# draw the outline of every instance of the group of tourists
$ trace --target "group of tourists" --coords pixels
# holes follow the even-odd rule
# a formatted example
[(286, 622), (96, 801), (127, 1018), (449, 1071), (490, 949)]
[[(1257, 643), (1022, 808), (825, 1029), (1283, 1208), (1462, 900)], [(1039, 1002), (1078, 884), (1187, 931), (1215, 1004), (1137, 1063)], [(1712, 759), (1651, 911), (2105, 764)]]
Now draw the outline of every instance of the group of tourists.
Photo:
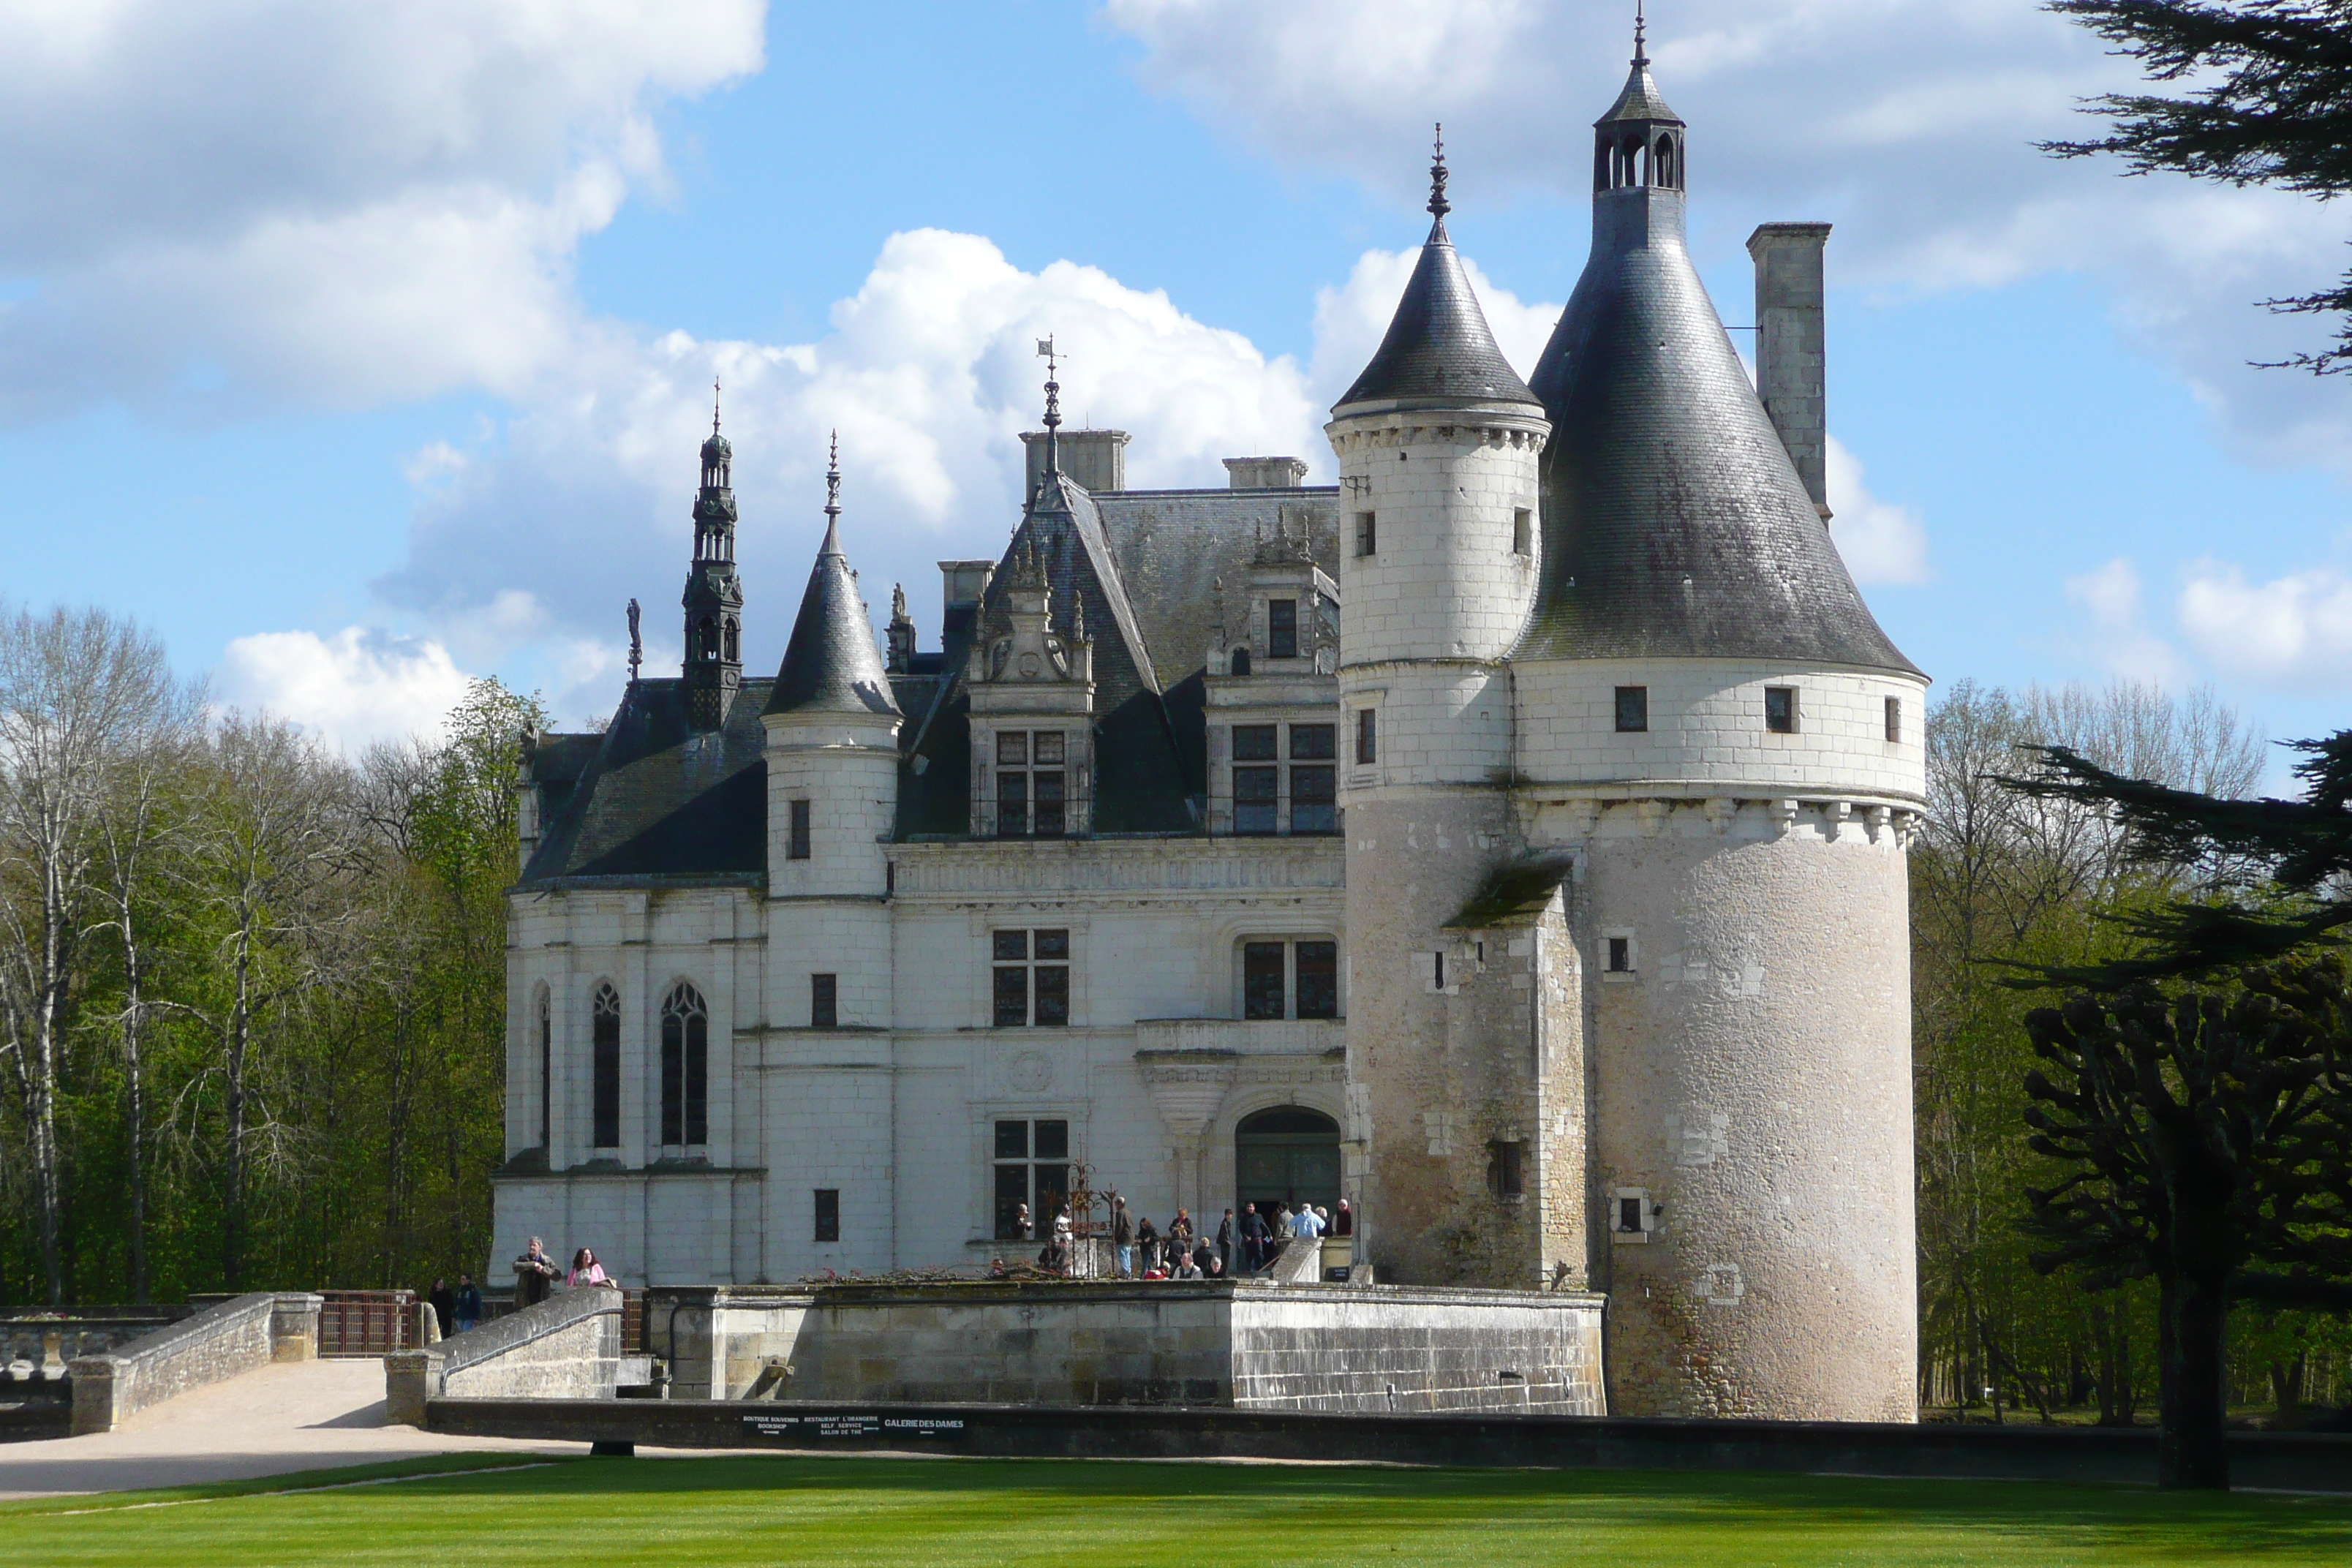
[(1111, 1194), (1111, 1235), (1119, 1278), (1150, 1279), (1210, 1279), (1258, 1273), (1271, 1265), (1290, 1240), (1317, 1241), (1325, 1235), (1351, 1236), (1354, 1216), (1346, 1199), (1340, 1199), (1337, 1211), (1303, 1203), (1295, 1210), (1286, 1202), (1245, 1203), (1237, 1220), (1234, 1209), (1225, 1208), (1213, 1237), (1197, 1229), (1187, 1209), (1180, 1207), (1163, 1234), (1147, 1215), (1130, 1218), (1124, 1197)]
[(566, 1289), (593, 1286), (618, 1288), (620, 1283), (605, 1272), (592, 1248), (584, 1246), (576, 1250), (569, 1270), (562, 1269), (547, 1252), (541, 1238), (534, 1236), (513, 1265), (516, 1279), (516, 1304), (518, 1310), (545, 1301), (560, 1279)]

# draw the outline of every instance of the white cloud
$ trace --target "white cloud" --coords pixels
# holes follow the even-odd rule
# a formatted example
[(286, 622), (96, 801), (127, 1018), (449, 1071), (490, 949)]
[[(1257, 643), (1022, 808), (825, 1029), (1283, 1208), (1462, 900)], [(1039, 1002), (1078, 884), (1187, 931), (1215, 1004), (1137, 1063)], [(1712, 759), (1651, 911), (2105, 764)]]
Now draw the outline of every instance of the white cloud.
[(1924, 524), (1914, 508), (1878, 500), (1865, 486), (1864, 465), (1840, 441), (1830, 436), (1826, 447), (1826, 477), (1833, 540), (1857, 584), (1914, 584), (1928, 581), (1927, 540)]
[(310, 401), (346, 407), (469, 386), (513, 396), (583, 334), (567, 269), (578, 239), (607, 224), (629, 188), (664, 179), (650, 110), (665, 99), (707, 91), (761, 65), (763, 0), (246, 0), (236, 5), (184, 5), (167, 0), (55, 0), (0, 9), (1, 275), (22, 286), (0, 310), (0, 414), (37, 415), (100, 397)]
[[(1832, 279), (1905, 289), (1984, 288), (2056, 269), (2086, 272), (2107, 283), (2123, 329), (2191, 380), (2243, 451), (2284, 461), (2323, 456), (2352, 467), (2352, 413), (2326, 387), (2250, 367), (2323, 342), (2324, 322), (2268, 316), (2252, 302), (2326, 286), (2343, 269), (2340, 216), (2302, 197), (2160, 178), (2125, 180), (2113, 160), (2053, 161), (2035, 142), (2096, 134), (2079, 100), (2138, 81), (2134, 69), (2083, 28), (2025, 0), (1682, 0), (1652, 19), (1651, 50), (1663, 93), (1691, 122), (1694, 216), (1702, 250), (1733, 266), (1745, 262), (1732, 248), (1756, 220), (1792, 217), (1833, 219)], [(1623, 8), (1580, 0), (1105, 0), (1105, 20), (1144, 45), (1144, 79), (1191, 104), (1209, 123), (1295, 167), (1340, 172), (1417, 204), (1431, 121), (1444, 121), (1456, 205), (1476, 212), (1528, 189), (1572, 199), (1589, 189), (1590, 123), (1622, 83), (1629, 42)]]
[(709, 382), (721, 377), (742, 522), (738, 550), (749, 598), (747, 664), (778, 659), (818, 536), (827, 435), (839, 430), (846, 537), (854, 563), (877, 578), (867, 599), (887, 605), (888, 582), (904, 581), (925, 626), (937, 627), (938, 556), (986, 550), (1018, 521), (1023, 458), (1018, 432), (1036, 427), (1044, 395), (1034, 341), (1052, 332), (1067, 353), (1060, 376), (1066, 415), (1131, 433), (1128, 481), (1135, 487), (1223, 484), (1223, 457), (1291, 452), (1328, 472), (1321, 409), (1300, 366), (1180, 311), (1164, 292), (1132, 289), (1098, 269), (1062, 261), (1024, 272), (982, 237), (921, 229), (890, 237), (857, 293), (834, 306), (830, 332), (799, 345), (702, 341), (679, 331), (640, 342), (610, 332), (589, 342), (553, 394), (469, 447), (437, 442), (415, 454), (409, 469), (419, 497), (407, 565), (376, 585), (385, 601), (467, 657), (499, 662), (500, 649), (530, 647), (533, 671), (567, 720), (610, 703), (609, 677), (625, 646), (622, 608), (632, 595), (643, 602), (647, 669), (660, 670), (677, 658), (676, 593), (685, 575), (697, 447), (707, 432)]
[(2091, 572), (2066, 580), (2066, 597), (2086, 610), (2093, 636), (2072, 650), (2121, 679), (2175, 688), (2185, 679), (2184, 664), (2171, 645), (2145, 626), (2142, 580), (2132, 560), (2117, 556)]
[(299, 724), (330, 745), (353, 754), (370, 742), (435, 735), (465, 691), (468, 678), (439, 642), (393, 637), (353, 626), (324, 638), (309, 631), (264, 632), (231, 641), (214, 681), (223, 707), (268, 712)]
[(2240, 567), (2209, 561), (2198, 563), (2179, 594), (2179, 615), (2187, 637), (2213, 666), (2237, 678), (2270, 687), (2338, 692), (2352, 689), (2352, 576), (2328, 566), (2291, 574), (2262, 583), (2250, 583)]

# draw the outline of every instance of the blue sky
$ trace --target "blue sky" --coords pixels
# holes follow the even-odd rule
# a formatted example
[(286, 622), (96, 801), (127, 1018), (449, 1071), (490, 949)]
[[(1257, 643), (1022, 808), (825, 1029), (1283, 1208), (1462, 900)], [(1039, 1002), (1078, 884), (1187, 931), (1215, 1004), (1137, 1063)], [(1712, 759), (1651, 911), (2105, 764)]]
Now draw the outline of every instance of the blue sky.
[[(725, 378), (743, 509), (750, 662), (777, 658), (818, 532), (824, 433), (842, 429), (847, 536), (875, 605), (899, 579), (933, 641), (939, 558), (994, 552), (1014, 519), (1018, 433), (1035, 415), (1034, 334), (1059, 335), (1072, 415), (1131, 429), (1137, 482), (1219, 484), (1221, 456), (1293, 450), (1328, 473), (1322, 412), (1371, 348), (1418, 238), (1428, 122), (1447, 121), (1456, 237), (1523, 371), (1583, 263), (1587, 129), (1624, 74), (1625, 8), (1578, 0), (981, 1), (839, 7), (709, 0), (362, 5), (0, 1), (0, 595), (23, 603), (95, 602), (145, 620), (227, 700), (284, 710), (343, 745), (425, 725), (467, 672), (543, 689), (569, 721), (608, 710), (617, 692), (626, 598), (646, 603), (649, 663), (674, 658), (694, 460), (713, 373)], [(1745, 235), (1763, 218), (1831, 218), (1831, 409), (1839, 539), (1889, 631), (1938, 680), (2208, 682), (2279, 736), (2352, 722), (2351, 386), (2245, 365), (2319, 336), (2250, 302), (2313, 286), (2342, 267), (2342, 219), (2312, 205), (2053, 163), (2029, 143), (2081, 131), (2074, 99), (2126, 79), (2080, 32), (2018, 0), (1660, 0), (1651, 33), (1661, 87), (1691, 124), (1695, 250), (1727, 322), (1749, 317)]]

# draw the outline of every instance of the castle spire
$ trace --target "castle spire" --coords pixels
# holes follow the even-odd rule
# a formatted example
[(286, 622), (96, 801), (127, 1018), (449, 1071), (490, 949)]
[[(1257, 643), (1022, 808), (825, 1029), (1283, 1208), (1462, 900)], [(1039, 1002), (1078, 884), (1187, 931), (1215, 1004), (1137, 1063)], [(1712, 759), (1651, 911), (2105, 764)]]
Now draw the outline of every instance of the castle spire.
[(899, 715), (882, 657), (877, 652), (866, 608), (838, 537), (839, 479), (837, 430), (832, 437), (827, 469), (826, 532), (814, 563), (765, 713), (774, 715), (804, 711)]
[(1046, 432), (1045, 475), (1049, 478), (1058, 474), (1057, 429), (1062, 421), (1058, 407), (1057, 352), (1054, 337), (1050, 335), (1037, 342), (1037, 355), (1048, 358), (1048, 376), (1044, 385), (1047, 400), (1043, 422)]
[(1646, 53), (1644, 0), (1636, 0), (1636, 20), (1633, 64), (1636, 69), (1645, 68), (1651, 63)]
[(1434, 149), (1431, 169), (1431, 193), (1426, 208), (1434, 219), (1432, 234), (1433, 241), (1444, 234), (1444, 221), (1452, 205), (1446, 195), (1446, 186), (1449, 175), (1444, 161), (1442, 122), (1437, 122), (1434, 132)]
[(731, 444), (719, 433), (719, 383), (714, 377), (713, 429), (700, 448), (700, 483), (693, 509), (694, 547), (683, 600), (686, 656), (682, 674), (688, 692), (690, 721), (698, 731), (720, 728), (740, 679), (740, 627), (743, 596), (735, 564), (735, 537), (739, 516), (731, 487)]
[(831, 433), (826, 479), (827, 499), (823, 510), (827, 521), (826, 533), (820, 553), (836, 554), (841, 552), (837, 536), (837, 521), (842, 510), (839, 500), (840, 477), (838, 466), (838, 437), (836, 429)]

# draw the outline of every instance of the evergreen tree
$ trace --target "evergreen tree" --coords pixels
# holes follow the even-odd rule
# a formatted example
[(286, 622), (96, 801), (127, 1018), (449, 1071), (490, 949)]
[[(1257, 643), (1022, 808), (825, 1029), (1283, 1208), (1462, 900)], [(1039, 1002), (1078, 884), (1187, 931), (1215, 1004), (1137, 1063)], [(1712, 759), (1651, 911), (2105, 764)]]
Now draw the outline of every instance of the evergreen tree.
[[(2215, 79), (2186, 95), (2111, 94), (2095, 100), (2093, 110), (2112, 121), (2110, 133), (2097, 140), (2044, 143), (2061, 156), (2121, 155), (2134, 173), (2175, 172), (2237, 185), (2263, 184), (2326, 199), (2352, 191), (2352, 0), (2051, 0), (2050, 10), (2073, 16), (2139, 62), (2155, 83)], [(2274, 310), (2352, 317), (2352, 275), (2331, 289), (2268, 302)], [(2352, 318), (2337, 326), (2333, 346), (2284, 362), (2323, 374), (2352, 368)]]

